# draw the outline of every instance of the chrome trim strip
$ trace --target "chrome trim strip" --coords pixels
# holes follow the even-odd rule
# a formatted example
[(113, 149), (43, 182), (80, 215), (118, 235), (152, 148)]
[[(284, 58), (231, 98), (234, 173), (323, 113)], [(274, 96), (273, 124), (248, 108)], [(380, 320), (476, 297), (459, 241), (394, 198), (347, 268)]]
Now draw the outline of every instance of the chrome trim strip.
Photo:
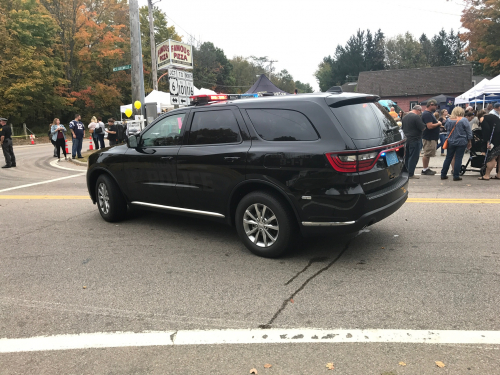
[(132, 201), (131, 204), (139, 205), (149, 207), (163, 209), (176, 211), (190, 213), (203, 215), (216, 217), (225, 218), (225, 216), (221, 214), (213, 212), (204, 211), (184, 208), (154, 204), (144, 202)]
[(321, 227), (328, 226), (338, 226), (351, 225), (357, 223), (354, 221), (350, 221), (348, 222), (302, 222), (302, 225), (305, 226), (323, 226)]
[(379, 178), (379, 179), (364, 183), (363, 185), (366, 185), (380, 181), (381, 181), (381, 178)]

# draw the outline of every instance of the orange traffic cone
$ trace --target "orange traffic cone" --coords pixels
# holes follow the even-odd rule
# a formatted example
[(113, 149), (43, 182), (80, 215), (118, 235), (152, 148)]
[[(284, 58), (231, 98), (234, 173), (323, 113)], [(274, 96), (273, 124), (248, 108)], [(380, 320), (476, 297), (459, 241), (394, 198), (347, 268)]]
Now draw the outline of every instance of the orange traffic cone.
[(93, 146), (92, 140), (92, 136), (89, 137), (90, 142), (89, 147), (89, 151), (92, 151), (94, 149)]
[(67, 156), (69, 153), (68, 144), (68, 140), (66, 138), (65, 143), (65, 149)]
[(30, 135), (31, 143), (31, 145), (34, 145), (35, 144), (34, 139), (34, 135)]

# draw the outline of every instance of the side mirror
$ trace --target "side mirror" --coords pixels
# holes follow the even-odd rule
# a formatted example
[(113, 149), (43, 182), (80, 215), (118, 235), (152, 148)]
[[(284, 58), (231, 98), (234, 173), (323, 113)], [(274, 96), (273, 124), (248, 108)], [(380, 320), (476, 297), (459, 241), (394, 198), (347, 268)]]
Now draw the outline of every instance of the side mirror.
[(138, 146), (138, 141), (136, 135), (131, 135), (128, 139), (127, 144), (129, 148), (137, 148)]

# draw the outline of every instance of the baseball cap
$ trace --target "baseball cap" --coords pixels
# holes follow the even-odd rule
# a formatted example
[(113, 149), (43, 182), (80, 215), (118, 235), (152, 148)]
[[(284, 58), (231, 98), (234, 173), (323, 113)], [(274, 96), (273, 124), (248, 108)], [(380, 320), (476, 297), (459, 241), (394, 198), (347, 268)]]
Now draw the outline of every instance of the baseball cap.
[(0, 121), (8, 121), (7, 118), (0, 117)]

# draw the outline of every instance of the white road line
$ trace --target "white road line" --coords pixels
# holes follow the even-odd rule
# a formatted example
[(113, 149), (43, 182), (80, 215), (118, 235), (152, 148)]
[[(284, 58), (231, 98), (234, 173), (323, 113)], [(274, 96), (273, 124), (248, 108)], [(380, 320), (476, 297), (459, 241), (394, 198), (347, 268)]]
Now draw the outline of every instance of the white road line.
[(0, 353), (6, 353), (40, 351), (101, 348), (125, 347), (190, 345), (267, 344), (314, 343), (399, 343), (422, 344), (453, 344), (500, 345), (500, 331), (470, 331), (448, 330), (402, 330), (376, 329), (360, 330), (338, 329), (305, 329), (247, 329), (225, 330), (161, 331), (150, 331), (138, 333), (130, 332), (100, 333), (90, 333), (11, 339), (6, 338), (0, 339)]
[(67, 168), (60, 165), (59, 164), (58, 160), (52, 160), (54, 161), (50, 162), (50, 165), (57, 168), (66, 170), (82, 172), (82, 169), (77, 169)]
[(79, 174), (73, 175), (59, 178), (40, 182), (13, 187), (0, 190), (0, 193), (3, 192), (19, 189), (28, 187), (35, 186), (43, 184), (50, 183), (62, 180), (81, 176), (85, 175), (85, 173), (81, 173)]

